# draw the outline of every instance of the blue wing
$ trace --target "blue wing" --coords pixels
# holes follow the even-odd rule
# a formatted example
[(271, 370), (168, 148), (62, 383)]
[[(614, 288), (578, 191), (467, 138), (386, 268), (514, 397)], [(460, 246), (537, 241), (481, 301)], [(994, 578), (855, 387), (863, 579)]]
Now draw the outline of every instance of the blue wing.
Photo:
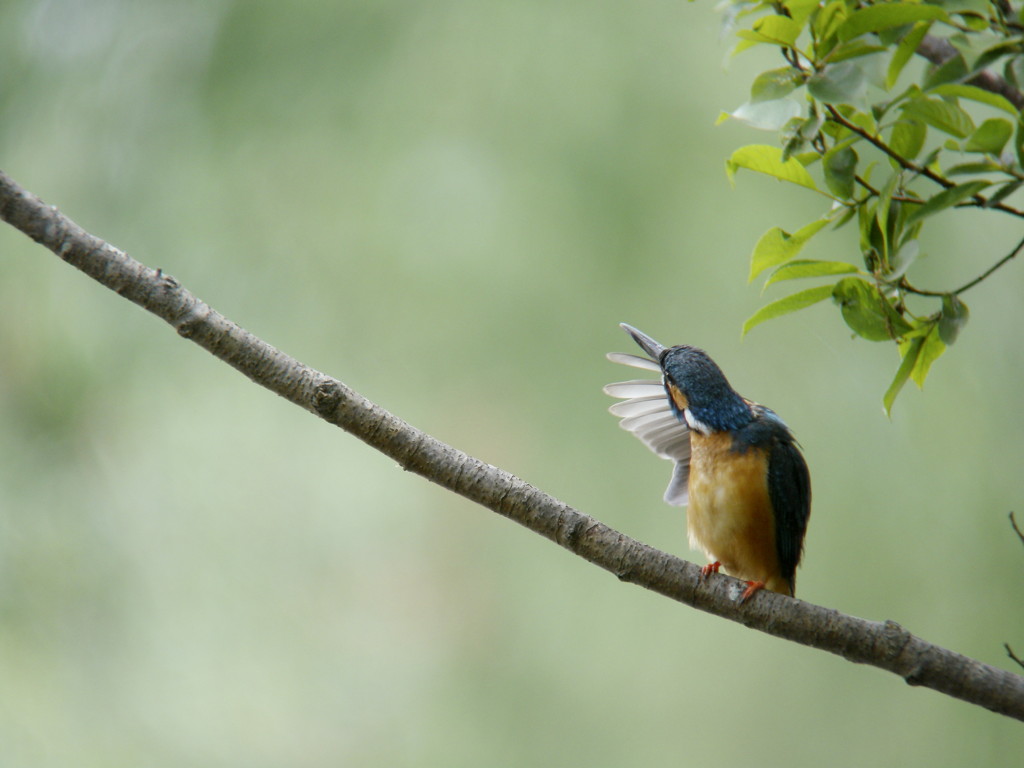
[(781, 429), (772, 442), (768, 458), (768, 487), (775, 518), (776, 546), (781, 574), (795, 588), (795, 572), (801, 558), (804, 538), (810, 515), (811, 501), (811, 487), (808, 467), (789, 429)]

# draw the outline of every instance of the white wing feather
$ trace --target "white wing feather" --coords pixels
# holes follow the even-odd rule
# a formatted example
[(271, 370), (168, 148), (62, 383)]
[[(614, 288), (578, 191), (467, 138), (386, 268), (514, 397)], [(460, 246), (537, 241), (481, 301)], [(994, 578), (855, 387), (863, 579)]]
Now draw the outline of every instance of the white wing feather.
[[(614, 415), (620, 417), (620, 426), (638, 437), (648, 448), (661, 457), (676, 462), (672, 478), (663, 498), (668, 504), (682, 506), (688, 502), (688, 483), (690, 459), (690, 435), (686, 424), (678, 419), (672, 409), (661, 380), (631, 380), (609, 384), (604, 387), (605, 394), (622, 399), (608, 409)], [(660, 373), (660, 366), (649, 358), (623, 353), (611, 353), (607, 356), (610, 361), (633, 367)]]
[(611, 383), (602, 388), (604, 392), (611, 396), (623, 399), (653, 398), (658, 397), (665, 398), (664, 387), (660, 381), (650, 380), (631, 380)]
[(610, 361), (633, 367), (658, 373), (661, 374), (661, 369), (658, 363), (646, 357), (624, 353), (608, 353), (606, 356)]

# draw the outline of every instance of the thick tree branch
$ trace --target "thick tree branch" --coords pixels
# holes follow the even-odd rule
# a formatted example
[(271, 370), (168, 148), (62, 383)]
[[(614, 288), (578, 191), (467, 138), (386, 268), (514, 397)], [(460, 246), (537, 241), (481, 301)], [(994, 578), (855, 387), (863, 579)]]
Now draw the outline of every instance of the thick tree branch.
[(1024, 678), (926, 642), (893, 622), (872, 622), (774, 593), (762, 592), (743, 606), (736, 601), (745, 584), (721, 575), (701, 584), (699, 567), (638, 542), (563, 503), (505, 471), (478, 460), (417, 430), (331, 377), (306, 366), (236, 325), (187, 291), (172, 277), (149, 268), (89, 233), (21, 187), (0, 170), (0, 217), (100, 283), (165, 320), (184, 336), (266, 388), (347, 431), (397, 461), (401, 466), (519, 523), (629, 583), (636, 584), (693, 607), (770, 634), (892, 672), (910, 684), (923, 686), (1024, 721)]
[[(1019, 110), (1024, 108), (1024, 95), (1006, 80), (990, 70), (984, 70), (977, 73), (965, 82), (969, 84), (1002, 96), (1012, 103)], [(957, 55), (957, 50), (947, 39), (926, 34), (917, 48), (916, 53), (937, 66), (942, 64)]]

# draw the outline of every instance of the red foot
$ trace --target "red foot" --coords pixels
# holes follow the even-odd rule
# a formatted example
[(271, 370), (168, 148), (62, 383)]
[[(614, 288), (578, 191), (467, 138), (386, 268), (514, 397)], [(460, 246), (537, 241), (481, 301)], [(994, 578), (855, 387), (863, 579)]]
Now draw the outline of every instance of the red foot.
[(744, 603), (753, 595), (758, 591), (765, 588), (765, 582), (759, 581), (746, 581), (747, 587), (739, 599), (739, 603)]
[(702, 583), (712, 573), (718, 574), (721, 564), (719, 561), (715, 561), (706, 565), (701, 568), (701, 575), (700, 579)]

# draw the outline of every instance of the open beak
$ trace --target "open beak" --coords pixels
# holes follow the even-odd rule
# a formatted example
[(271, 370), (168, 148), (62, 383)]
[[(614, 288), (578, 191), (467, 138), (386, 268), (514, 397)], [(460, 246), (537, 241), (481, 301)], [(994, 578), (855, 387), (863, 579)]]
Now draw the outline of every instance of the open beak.
[(627, 332), (646, 353), (655, 361), (660, 363), (661, 355), (665, 352), (666, 348), (661, 344), (637, 329), (625, 323), (620, 323), (620, 327)]

